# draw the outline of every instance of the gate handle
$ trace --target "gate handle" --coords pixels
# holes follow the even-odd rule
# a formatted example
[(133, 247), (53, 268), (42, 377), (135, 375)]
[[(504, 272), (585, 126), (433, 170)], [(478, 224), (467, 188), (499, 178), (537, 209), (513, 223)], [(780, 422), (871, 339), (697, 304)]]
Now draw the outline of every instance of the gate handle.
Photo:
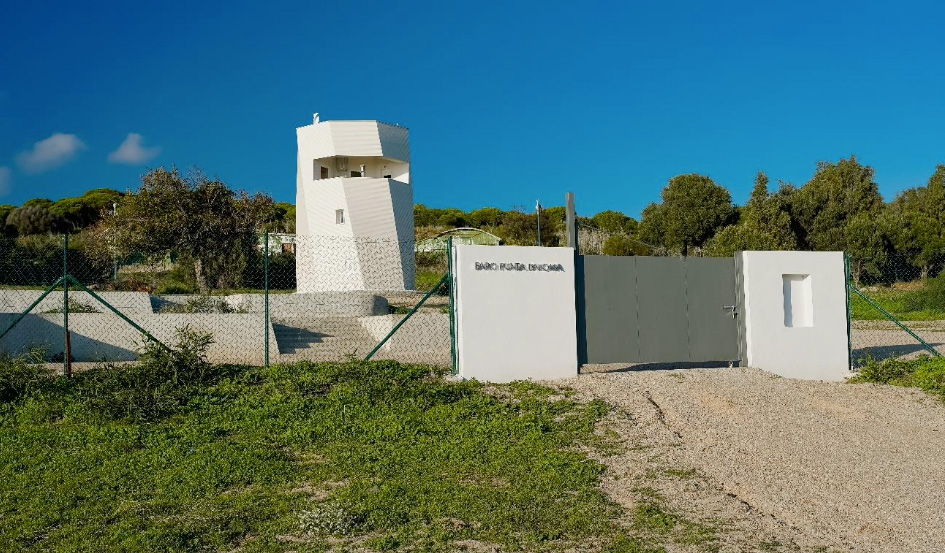
[(733, 318), (737, 318), (737, 305), (723, 305), (722, 308), (725, 309), (730, 310)]

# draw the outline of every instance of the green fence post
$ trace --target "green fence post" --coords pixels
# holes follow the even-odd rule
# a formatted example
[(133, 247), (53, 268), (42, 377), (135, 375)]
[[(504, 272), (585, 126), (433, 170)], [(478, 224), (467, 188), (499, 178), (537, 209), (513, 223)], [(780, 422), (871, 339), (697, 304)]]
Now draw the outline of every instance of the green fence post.
[(63, 374), (66, 378), (71, 377), (71, 344), (69, 328), (69, 301), (68, 294), (69, 290), (68, 269), (68, 255), (69, 233), (63, 234), (63, 273), (62, 277), (63, 281), (63, 321), (64, 331)]
[(447, 270), (449, 290), (449, 317), (451, 350), (451, 371), (453, 375), (458, 374), (455, 323), (454, 297), (455, 281), (453, 270), (453, 252), (452, 235), (447, 240)]
[(269, 315), (269, 234), (266, 230), (264, 244), (264, 346), (265, 350), (264, 355), (264, 367), (269, 367)]
[(848, 370), (853, 370), (853, 365), (852, 329), (852, 308), (850, 292), (850, 287), (852, 286), (851, 277), (849, 256), (848, 252), (844, 252), (845, 276), (845, 288), (846, 298), (847, 320), (848, 350)]

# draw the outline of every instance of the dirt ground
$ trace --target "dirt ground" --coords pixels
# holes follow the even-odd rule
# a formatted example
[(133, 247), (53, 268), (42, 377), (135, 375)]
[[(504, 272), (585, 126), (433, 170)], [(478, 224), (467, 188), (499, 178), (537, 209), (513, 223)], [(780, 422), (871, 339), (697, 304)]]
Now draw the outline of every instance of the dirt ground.
[[(868, 384), (829, 383), (789, 380), (751, 369), (629, 370), (625, 367), (606, 366), (586, 369), (581, 376), (554, 384), (573, 388), (581, 399), (599, 398), (616, 407), (601, 430), (616, 435), (625, 444), (621, 453), (601, 458), (608, 467), (603, 487), (616, 501), (633, 510), (643, 493), (658, 497), (674, 509), (718, 528), (720, 551), (831, 551), (932, 553), (945, 551), (945, 403), (918, 390)], [(671, 543), (668, 551), (696, 551), (700, 549)]]

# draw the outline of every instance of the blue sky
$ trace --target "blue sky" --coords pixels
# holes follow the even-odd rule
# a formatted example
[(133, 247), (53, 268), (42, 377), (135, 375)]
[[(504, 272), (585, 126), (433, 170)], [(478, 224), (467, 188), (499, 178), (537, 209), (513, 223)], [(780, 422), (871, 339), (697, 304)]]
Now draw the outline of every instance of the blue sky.
[(335, 2), (119, 3), (9, 2), (4, 8), (4, 33), (0, 35), (0, 203), (19, 203), (33, 197), (61, 198), (96, 187), (135, 188), (147, 167), (195, 165), (239, 188), (270, 193), (276, 200), (295, 201), (295, 127), (308, 124), (314, 111), (326, 119), (380, 119), (410, 127), (415, 200), (433, 207), (482, 208), (562, 204), (565, 191), (576, 191), (579, 214), (617, 208), (636, 217), (673, 175), (699, 171), (729, 188), (738, 204), (747, 200), (756, 171), (800, 185), (810, 178), (818, 160), (836, 160), (853, 154), (874, 167), (884, 196), (924, 183), (945, 156), (945, 7), (935, 4), (802, 2), (597, 2), (567, 3)]

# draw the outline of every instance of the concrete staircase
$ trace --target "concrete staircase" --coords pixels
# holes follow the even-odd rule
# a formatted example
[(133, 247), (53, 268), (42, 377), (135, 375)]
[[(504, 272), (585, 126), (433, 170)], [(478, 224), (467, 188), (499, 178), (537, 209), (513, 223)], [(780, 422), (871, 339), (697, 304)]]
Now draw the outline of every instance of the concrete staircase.
[(323, 361), (342, 361), (353, 355), (358, 358), (362, 358), (376, 346), (377, 342), (374, 338), (354, 317), (294, 317), (273, 319), (272, 325), (278, 348), (280, 361), (289, 362), (300, 360)]

